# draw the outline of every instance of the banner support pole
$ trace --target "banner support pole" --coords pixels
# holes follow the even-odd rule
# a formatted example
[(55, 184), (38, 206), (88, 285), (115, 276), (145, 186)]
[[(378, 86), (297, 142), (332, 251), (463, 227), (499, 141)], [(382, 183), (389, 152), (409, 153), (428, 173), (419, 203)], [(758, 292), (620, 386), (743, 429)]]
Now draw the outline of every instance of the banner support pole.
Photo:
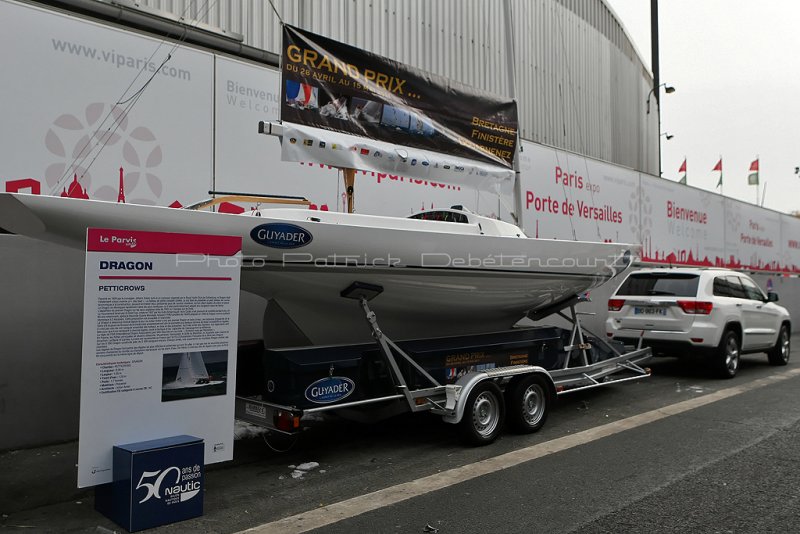
[(355, 176), (356, 170), (351, 168), (343, 168), (343, 178), (346, 192), (347, 204), (347, 213), (354, 213), (354, 188)]

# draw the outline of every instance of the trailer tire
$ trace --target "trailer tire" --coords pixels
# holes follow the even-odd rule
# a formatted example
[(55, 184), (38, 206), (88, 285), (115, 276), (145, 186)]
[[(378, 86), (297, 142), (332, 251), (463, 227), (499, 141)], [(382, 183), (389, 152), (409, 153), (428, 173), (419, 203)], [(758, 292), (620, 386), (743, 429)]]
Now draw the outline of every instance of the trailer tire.
[(519, 379), (507, 393), (508, 417), (508, 423), (514, 431), (524, 434), (536, 432), (542, 428), (548, 416), (551, 398), (548, 384), (545, 378), (537, 374)]
[(487, 380), (476, 385), (467, 398), (462, 419), (459, 423), (459, 431), (463, 440), (470, 445), (477, 446), (487, 445), (495, 441), (502, 430), (505, 412), (505, 405), (503, 396), (499, 387), (492, 382)]

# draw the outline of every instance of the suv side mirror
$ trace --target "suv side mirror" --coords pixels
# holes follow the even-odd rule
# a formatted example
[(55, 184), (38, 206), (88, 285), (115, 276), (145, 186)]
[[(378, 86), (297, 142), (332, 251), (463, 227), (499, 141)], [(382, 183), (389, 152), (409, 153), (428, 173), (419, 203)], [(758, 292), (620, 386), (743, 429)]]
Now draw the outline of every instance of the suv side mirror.
[(778, 302), (779, 298), (777, 293), (772, 292), (768, 292), (767, 295), (767, 301), (770, 302)]

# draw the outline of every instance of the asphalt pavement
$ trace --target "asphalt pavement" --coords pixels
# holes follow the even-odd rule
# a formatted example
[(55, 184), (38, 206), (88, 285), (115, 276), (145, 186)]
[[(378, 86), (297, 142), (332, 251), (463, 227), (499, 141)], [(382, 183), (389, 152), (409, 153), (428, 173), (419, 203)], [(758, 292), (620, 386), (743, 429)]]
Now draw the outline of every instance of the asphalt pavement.
[[(450, 426), (427, 414), (402, 416), (371, 426), (331, 418), (316, 425), (287, 453), (272, 452), (259, 437), (237, 441), (233, 461), (210, 467), (207, 473), (204, 516), (153, 530), (159, 532), (235, 532), (262, 525), (261, 532), (297, 532), (304, 518), (321, 517), (330, 522), (313, 532), (421, 532), (437, 529), (440, 534), (459, 532), (800, 532), (800, 397), (800, 353), (794, 350), (788, 367), (769, 367), (764, 354), (744, 356), (739, 375), (732, 380), (717, 380), (700, 365), (669, 359), (652, 361), (653, 376), (644, 380), (561, 396), (541, 432), (523, 436), (508, 434), (489, 447), (464, 448)], [(47, 532), (125, 532), (93, 509), (93, 491), (75, 489), (77, 443), (0, 453), (0, 530)], [(314, 461), (320, 465), (298, 478), (291, 477), (295, 465)], [(392, 500), (402, 490), (404, 498)]]

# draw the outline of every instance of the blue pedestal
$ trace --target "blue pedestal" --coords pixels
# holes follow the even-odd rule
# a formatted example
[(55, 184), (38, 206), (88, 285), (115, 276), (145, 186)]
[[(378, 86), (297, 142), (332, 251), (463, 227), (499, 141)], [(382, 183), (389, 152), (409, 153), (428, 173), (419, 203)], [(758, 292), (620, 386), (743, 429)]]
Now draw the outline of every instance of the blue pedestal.
[(192, 436), (183, 435), (173, 437), (117, 446), (113, 447), (113, 482), (95, 487), (95, 506), (97, 510), (131, 532), (200, 516), (203, 512), (204, 464), (204, 449), (203, 440)]

